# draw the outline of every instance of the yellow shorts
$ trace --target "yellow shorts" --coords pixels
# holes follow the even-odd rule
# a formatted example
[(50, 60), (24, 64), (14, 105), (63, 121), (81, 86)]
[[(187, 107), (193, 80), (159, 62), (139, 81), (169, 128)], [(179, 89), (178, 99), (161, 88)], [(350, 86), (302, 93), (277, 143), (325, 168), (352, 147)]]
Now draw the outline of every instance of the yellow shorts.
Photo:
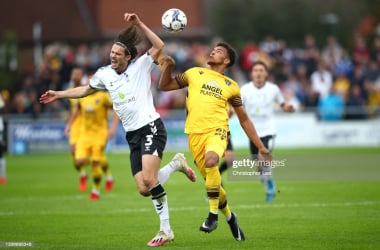
[(75, 126), (74, 128), (74, 126), (70, 129), (69, 144), (72, 145), (76, 145), (78, 139), (80, 134), (80, 130), (79, 126)]
[(107, 141), (107, 135), (103, 135), (99, 134), (95, 136), (81, 135), (80, 135), (76, 144), (75, 158), (76, 160), (81, 159), (89, 159), (90, 161), (91, 162), (96, 161), (100, 161), (101, 162), (105, 160), (105, 149)]
[(228, 138), (228, 133), (227, 129), (223, 128), (217, 128), (208, 132), (200, 134), (189, 134), (188, 139), (189, 148), (191, 152), (198, 169), (204, 178), (206, 176), (205, 171), (205, 156), (207, 152), (212, 151), (218, 154), (219, 158), (223, 157), (226, 150)]

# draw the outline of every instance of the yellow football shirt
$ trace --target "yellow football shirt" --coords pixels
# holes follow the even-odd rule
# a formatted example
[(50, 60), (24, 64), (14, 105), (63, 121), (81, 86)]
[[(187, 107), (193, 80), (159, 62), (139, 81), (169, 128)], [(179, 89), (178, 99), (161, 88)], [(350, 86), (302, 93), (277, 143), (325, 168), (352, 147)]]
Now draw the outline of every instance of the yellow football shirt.
[(79, 99), (81, 122), (81, 134), (92, 135), (100, 135), (98, 133), (107, 134), (108, 128), (108, 111), (112, 106), (112, 102), (108, 93), (104, 91), (97, 91), (97, 92), (84, 98)]
[(240, 93), (240, 89), (237, 83), (229, 77), (207, 68), (193, 67), (183, 73), (176, 76), (176, 80), (181, 88), (188, 86), (188, 94), (186, 102), (187, 114), (185, 129), (185, 133), (189, 134), (194, 133), (203, 133), (215, 128), (224, 128), (228, 130), (228, 102), (234, 107), (241, 106), (242, 104)]

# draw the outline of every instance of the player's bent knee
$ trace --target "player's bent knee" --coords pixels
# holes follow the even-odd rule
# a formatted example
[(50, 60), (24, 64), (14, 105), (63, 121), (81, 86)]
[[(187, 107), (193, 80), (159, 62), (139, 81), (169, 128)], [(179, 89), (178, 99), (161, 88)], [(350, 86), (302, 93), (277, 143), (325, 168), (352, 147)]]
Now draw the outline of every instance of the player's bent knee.
[(218, 165), (218, 160), (211, 158), (210, 159), (206, 159), (205, 163), (205, 167), (207, 168), (212, 167), (214, 167)]
[(205, 162), (205, 166), (206, 168), (211, 167), (217, 166), (219, 162), (219, 158), (218, 154), (217, 154), (214, 152), (210, 151), (206, 153)]
[(146, 187), (152, 187), (156, 185), (157, 184), (157, 180), (156, 180), (152, 177), (148, 176), (150, 177), (145, 177), (145, 175), (143, 178), (143, 182)]
[(139, 186), (137, 187), (138, 189), (139, 194), (143, 196), (143, 197), (147, 197), (151, 195), (150, 191), (149, 190), (146, 186)]

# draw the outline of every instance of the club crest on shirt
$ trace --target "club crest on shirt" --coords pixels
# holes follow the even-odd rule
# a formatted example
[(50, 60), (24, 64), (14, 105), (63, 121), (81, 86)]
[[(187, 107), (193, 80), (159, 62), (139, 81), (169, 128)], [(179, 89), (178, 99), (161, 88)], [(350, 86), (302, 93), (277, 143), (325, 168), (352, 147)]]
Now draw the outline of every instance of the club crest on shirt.
[(124, 93), (118, 92), (118, 95), (120, 99), (124, 99), (125, 98), (125, 94)]
[(231, 83), (229, 80), (225, 79), (225, 82), (228, 87), (229, 85), (230, 87)]

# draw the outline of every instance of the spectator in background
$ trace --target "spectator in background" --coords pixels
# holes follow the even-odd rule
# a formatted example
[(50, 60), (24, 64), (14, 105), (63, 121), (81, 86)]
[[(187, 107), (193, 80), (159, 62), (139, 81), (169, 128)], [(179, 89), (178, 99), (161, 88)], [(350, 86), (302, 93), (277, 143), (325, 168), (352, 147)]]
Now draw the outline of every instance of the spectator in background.
[(357, 34), (354, 39), (354, 46), (352, 54), (353, 54), (353, 61), (356, 67), (357, 66), (363, 66), (367, 64), (370, 58), (370, 51), (368, 48), (364, 39), (361, 35)]
[(351, 83), (354, 84), (359, 85), (362, 89), (364, 86), (365, 80), (366, 78), (364, 73), (364, 69), (363, 66), (358, 65), (354, 67), (353, 76), (352, 74)]
[(285, 99), (287, 99), (286, 102), (291, 102), (291, 103), (295, 109), (299, 111), (306, 102), (307, 96), (307, 94), (305, 90), (306, 87), (309, 88), (307, 85), (305, 88), (305, 84), (302, 84), (294, 74), (290, 73), (289, 73), (286, 81), (285, 81), (283, 90)]
[(347, 78), (345, 74), (342, 72), (337, 72), (336, 78), (335, 79), (333, 83), (334, 88), (337, 93), (341, 95), (344, 100), (346, 100), (347, 99), (349, 94), (350, 88), (351, 83), (349, 78)]
[(6, 162), (4, 154), (5, 152), (4, 124), (2, 113), (2, 110), (5, 106), (5, 101), (3, 100), (2, 93), (0, 93), (0, 137), (0, 184), (5, 184), (7, 180), (6, 173)]
[(371, 82), (373, 83), (367, 84), (368, 94), (368, 99), (367, 104), (369, 108), (369, 116), (373, 118), (379, 115), (380, 113), (380, 83), (375, 83)]
[(315, 38), (312, 34), (307, 34), (304, 39), (304, 43), (303, 54), (302, 62), (305, 66), (307, 70), (307, 74), (310, 75), (317, 69), (318, 65), (318, 61), (320, 57), (320, 51), (317, 46), (316, 43)]
[(259, 50), (259, 48), (255, 42), (253, 41), (248, 41), (241, 51), (241, 60), (240, 64), (243, 69), (245, 72), (249, 72), (251, 68), (252, 63), (257, 59), (257, 55)]
[(380, 80), (380, 66), (376, 61), (372, 60), (371, 59), (364, 69), (364, 73), (366, 80), (372, 81), (373, 82), (377, 82), (375, 81)]
[(337, 42), (336, 37), (332, 35), (331, 35), (327, 37), (326, 45), (325, 46), (322, 50), (322, 55), (321, 53), (322, 58), (327, 65), (329, 65), (330, 68), (333, 68), (336, 63), (341, 60), (343, 54), (343, 50), (341, 45)]
[(311, 86), (313, 91), (318, 94), (319, 98), (323, 98), (323, 97), (327, 96), (333, 84), (333, 77), (331, 73), (327, 68), (325, 63), (321, 59), (318, 63), (318, 65), (317, 70), (313, 72), (310, 78), (311, 82)]
[(334, 87), (331, 87), (330, 90), (327, 95), (322, 96), (319, 100), (318, 103), (318, 110), (319, 118), (323, 121), (337, 121), (342, 120), (344, 116), (345, 106), (343, 98), (337, 93)]
[(376, 63), (380, 64), (380, 36), (376, 36), (378, 37), (375, 37), (373, 43), (373, 47), (371, 51), (371, 58), (372, 60), (378, 62)]
[(342, 53), (340, 59), (336, 61), (332, 68), (333, 70), (334, 75), (340, 74), (344, 74), (347, 77), (351, 78), (353, 73), (354, 66), (352, 60), (350, 59), (348, 54), (346, 50), (342, 50)]
[(367, 112), (365, 108), (366, 101), (365, 100), (363, 96), (361, 87), (358, 85), (352, 85), (350, 89), (349, 90), (349, 94), (347, 98), (345, 106), (346, 106), (346, 119), (363, 119), (367, 118)]

